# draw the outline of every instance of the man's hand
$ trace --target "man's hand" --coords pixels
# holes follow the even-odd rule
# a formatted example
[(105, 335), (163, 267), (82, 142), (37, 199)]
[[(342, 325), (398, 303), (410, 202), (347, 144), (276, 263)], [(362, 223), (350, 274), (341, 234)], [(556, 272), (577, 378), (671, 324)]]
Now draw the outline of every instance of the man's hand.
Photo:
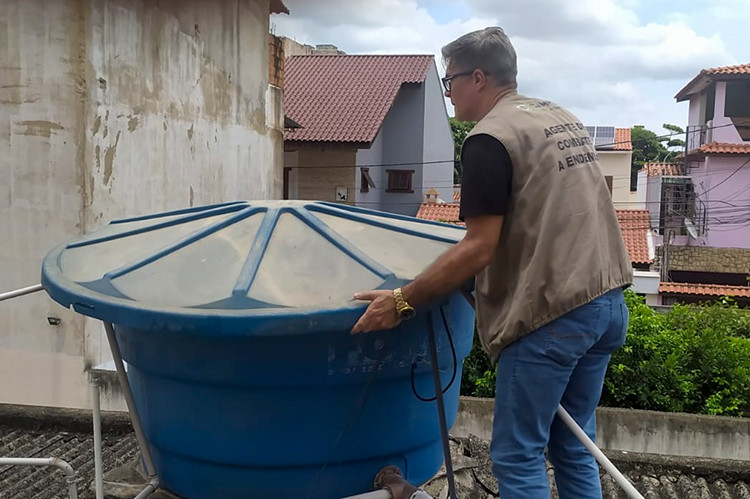
[(392, 290), (376, 290), (368, 292), (355, 294), (354, 298), (358, 300), (364, 300), (372, 302), (351, 330), (351, 334), (356, 334), (362, 332), (368, 332), (391, 329), (395, 327), (401, 322), (398, 316)]

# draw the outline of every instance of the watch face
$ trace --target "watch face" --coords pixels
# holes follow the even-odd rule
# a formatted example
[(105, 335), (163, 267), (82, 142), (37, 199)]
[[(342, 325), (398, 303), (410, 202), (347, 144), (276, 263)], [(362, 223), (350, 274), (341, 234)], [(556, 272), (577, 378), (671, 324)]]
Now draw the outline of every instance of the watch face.
[(400, 311), (399, 314), (400, 319), (405, 320), (412, 319), (415, 315), (415, 310), (412, 308), (405, 308)]

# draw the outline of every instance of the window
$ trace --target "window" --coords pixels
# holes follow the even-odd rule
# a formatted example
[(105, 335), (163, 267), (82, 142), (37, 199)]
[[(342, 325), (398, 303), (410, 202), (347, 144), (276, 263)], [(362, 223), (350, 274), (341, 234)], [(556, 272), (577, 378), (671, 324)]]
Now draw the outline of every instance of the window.
[(413, 193), (412, 184), (412, 179), (414, 170), (386, 170), (388, 177), (388, 187), (387, 192)]
[(360, 168), (360, 192), (365, 193), (369, 192), (370, 187), (375, 188), (376, 186), (374, 182), (369, 173), (369, 168)]

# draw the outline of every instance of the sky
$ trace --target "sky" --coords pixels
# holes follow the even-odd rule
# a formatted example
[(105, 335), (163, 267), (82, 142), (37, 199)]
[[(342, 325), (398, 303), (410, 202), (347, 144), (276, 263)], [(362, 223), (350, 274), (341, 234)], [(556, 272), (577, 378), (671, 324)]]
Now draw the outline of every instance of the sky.
[[(440, 55), (441, 47), (465, 33), (489, 26), (501, 26), (509, 36), (517, 52), (519, 94), (552, 100), (572, 111), (587, 125), (630, 127), (640, 124), (659, 134), (667, 134), (661, 125), (668, 122), (685, 128), (688, 117), (687, 102), (677, 103), (673, 96), (704, 68), (750, 63), (750, 0), (400, 0), (372, 0), (360, 2), (345, 0), (283, 0), (291, 14), (271, 16), (272, 32), (306, 44), (332, 44), (349, 54), (434, 54), (441, 77), (445, 71)], [(452, 106), (447, 102), (448, 114), (453, 115)]]

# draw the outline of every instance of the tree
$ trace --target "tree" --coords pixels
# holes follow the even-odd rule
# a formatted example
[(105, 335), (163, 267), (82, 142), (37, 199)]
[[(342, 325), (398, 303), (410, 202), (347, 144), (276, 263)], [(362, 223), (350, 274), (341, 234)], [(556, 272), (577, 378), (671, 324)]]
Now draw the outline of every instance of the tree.
[(456, 120), (454, 117), (449, 117), (450, 124), (454, 143), (454, 183), (460, 184), (462, 175), (462, 169), (460, 161), (461, 155), (461, 149), (464, 141), (467, 135), (475, 125), (475, 122), (464, 122)]
[(643, 167), (645, 163), (652, 162), (667, 163), (675, 161), (677, 156), (681, 151), (685, 144), (684, 140), (677, 138), (679, 134), (685, 134), (684, 130), (678, 126), (670, 124), (663, 124), (663, 128), (669, 131), (670, 133), (660, 136), (641, 125), (635, 125), (631, 130), (632, 155), (631, 172), (631, 190), (635, 190), (637, 185), (637, 172)]

